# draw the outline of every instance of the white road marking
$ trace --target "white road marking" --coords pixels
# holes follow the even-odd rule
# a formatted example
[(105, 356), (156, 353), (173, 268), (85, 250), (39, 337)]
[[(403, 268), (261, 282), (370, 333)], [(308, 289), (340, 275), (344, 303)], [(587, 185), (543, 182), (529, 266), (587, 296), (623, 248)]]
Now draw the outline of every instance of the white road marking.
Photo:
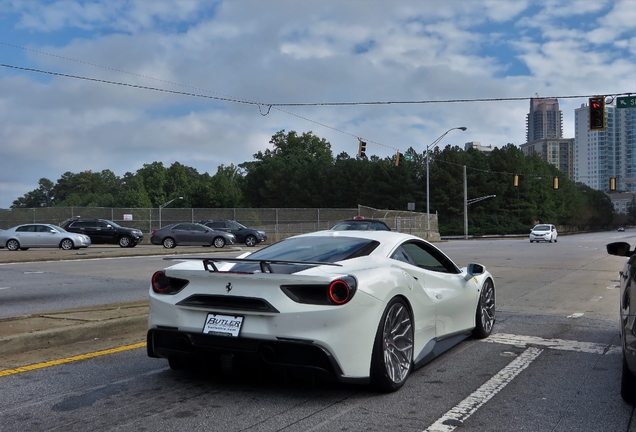
[(0, 290), (10, 289), (12, 287), (0, 287)]
[(28, 271), (26, 272), (22, 273), (24, 274), (42, 274), (45, 272), (41, 271)]
[[(621, 354), (621, 346), (557, 339), (547, 339), (539, 337), (497, 333), (493, 333), (487, 338), (480, 340), (484, 342), (495, 343), (524, 347), (525, 351), (474, 392), (446, 413), (423, 432), (451, 432), (458, 426), (462, 426), (463, 422), (500, 391), (508, 384), (546, 349), (578, 352), (603, 355), (608, 354)], [(506, 350), (505, 354), (510, 354)]]
[(424, 432), (450, 432), (460, 425), (483, 405), (500, 391), (533, 361), (544, 350), (531, 347), (526, 349), (523, 353), (504, 368), (469, 396), (445, 414), (428, 428)]
[(579, 317), (584, 316), (584, 313), (575, 313), (566, 317), (569, 318), (581, 318)]
[(546, 339), (538, 337), (498, 333), (494, 333), (481, 341), (486, 342), (497, 343), (520, 346), (537, 346), (550, 349), (568, 351), (580, 352), (594, 354), (621, 354), (621, 347), (611, 345), (577, 341), (557, 339)]

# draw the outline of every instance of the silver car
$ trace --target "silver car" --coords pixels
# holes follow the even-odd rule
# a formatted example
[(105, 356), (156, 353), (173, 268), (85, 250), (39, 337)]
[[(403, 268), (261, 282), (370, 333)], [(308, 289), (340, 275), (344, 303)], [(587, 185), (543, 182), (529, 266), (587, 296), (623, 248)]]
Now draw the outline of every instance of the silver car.
[(66, 250), (85, 248), (91, 245), (91, 241), (89, 237), (83, 234), (72, 233), (64, 230), (58, 226), (50, 224), (25, 224), (16, 226), (6, 230), (0, 231), (0, 248), (6, 248), (11, 251), (24, 250), (31, 248), (51, 247)]

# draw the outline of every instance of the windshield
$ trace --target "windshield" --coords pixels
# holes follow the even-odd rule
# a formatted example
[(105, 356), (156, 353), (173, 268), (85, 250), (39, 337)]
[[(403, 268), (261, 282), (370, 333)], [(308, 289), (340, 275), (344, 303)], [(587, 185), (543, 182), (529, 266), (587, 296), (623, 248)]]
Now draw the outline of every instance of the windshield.
[(50, 228), (62, 233), (66, 233), (66, 231), (59, 227), (54, 225), (47, 225), (47, 227), (51, 227)]
[(341, 222), (332, 227), (331, 230), (368, 230), (369, 228), (370, 223), (366, 222)]
[(104, 222), (111, 225), (115, 228), (120, 228), (120, 226), (112, 221), (108, 220), (104, 220)]
[(548, 225), (538, 225), (534, 227), (535, 232), (536, 231), (550, 231), (550, 226)]
[[(323, 262), (332, 263), (356, 257), (369, 255), (380, 243), (374, 240), (348, 237), (336, 237), (327, 236), (323, 237), (303, 237), (286, 239), (255, 252), (246, 258), (256, 260), (273, 260), (303, 262)], [(293, 273), (311, 267), (303, 265), (288, 265), (273, 265), (275, 273)], [(252, 272), (259, 268), (259, 264), (238, 264), (233, 267), (232, 271)]]

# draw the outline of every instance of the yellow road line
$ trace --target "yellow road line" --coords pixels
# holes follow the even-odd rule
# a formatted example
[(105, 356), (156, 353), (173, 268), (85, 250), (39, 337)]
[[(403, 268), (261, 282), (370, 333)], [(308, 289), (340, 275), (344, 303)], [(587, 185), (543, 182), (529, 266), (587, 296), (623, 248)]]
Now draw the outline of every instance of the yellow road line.
[(147, 342), (142, 342), (136, 344), (128, 345), (110, 349), (98, 351), (91, 353), (79, 355), (61, 359), (20, 367), (12, 369), (0, 370), (0, 377), (26, 372), (49, 367), (77, 361), (84, 360), (125, 351), (145, 347)]

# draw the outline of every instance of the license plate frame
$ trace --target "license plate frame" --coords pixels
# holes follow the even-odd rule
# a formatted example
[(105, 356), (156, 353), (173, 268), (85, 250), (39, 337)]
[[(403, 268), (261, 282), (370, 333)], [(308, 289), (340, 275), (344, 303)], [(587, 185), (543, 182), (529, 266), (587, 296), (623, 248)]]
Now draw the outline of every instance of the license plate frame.
[(240, 331), (244, 322), (244, 316), (238, 315), (231, 315), (215, 313), (208, 313), (202, 329), (203, 334), (230, 337), (240, 337)]

